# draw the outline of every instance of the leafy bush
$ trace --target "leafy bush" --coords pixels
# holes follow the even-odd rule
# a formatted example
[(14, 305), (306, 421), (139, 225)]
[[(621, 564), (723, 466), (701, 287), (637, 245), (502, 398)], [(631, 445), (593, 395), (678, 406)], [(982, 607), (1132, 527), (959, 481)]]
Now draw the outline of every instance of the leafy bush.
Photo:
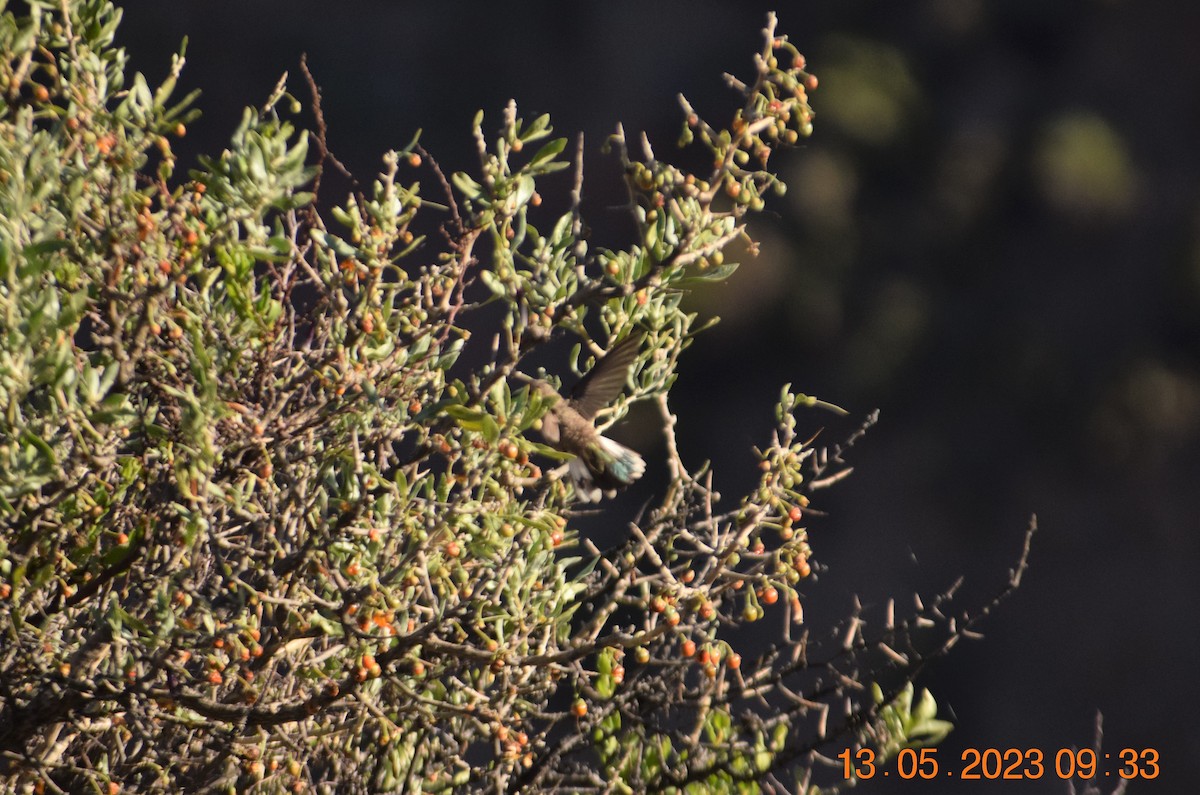
[[(713, 160), (710, 173), (695, 176), (657, 158), (644, 139), (637, 157), (619, 128), (609, 143), (623, 166), (637, 238), (620, 250), (591, 249), (582, 236), (580, 152), (570, 157), (545, 116), (525, 122), (510, 103), (494, 141), (476, 120), (479, 172), (445, 177), (417, 142), (387, 154), (372, 187), (318, 213), (321, 174), (333, 162), (323, 140), (288, 121), (303, 109), (283, 81), (260, 109), (247, 109), (228, 149), (181, 177), (170, 142), (185, 133), (194, 97), (174, 98), (182, 50), (163, 85), (152, 89), (112, 41), (121, 14), (106, 0), (31, 0), (25, 12), (0, 15), (0, 630), (0, 773), (11, 786), (37, 790), (421, 791), (476, 790), (754, 791), (780, 776), (805, 782), (838, 747), (868, 743), (885, 753), (946, 734), (928, 697), (910, 714), (911, 681), (925, 660), (912, 638), (918, 626), (941, 626), (940, 654), (975, 623), (947, 621), (939, 604), (869, 640), (850, 616), (844, 641), (818, 659), (805, 643), (801, 585), (812, 569), (806, 510), (815, 490), (840, 478), (843, 448), (819, 449), (798, 436), (793, 412), (820, 401), (783, 389), (775, 437), (762, 447), (759, 487), (719, 509), (708, 471), (689, 472), (677, 453), (668, 396), (679, 358), (703, 324), (681, 304), (690, 286), (731, 276), (722, 250), (747, 235), (744, 219), (784, 186), (767, 169), (768, 157), (812, 132), (808, 94), (817, 82), (770, 17), (750, 81), (728, 80), (745, 101), (727, 126), (711, 126), (684, 101), (683, 143), (701, 147)], [(668, 485), (608, 550), (577, 534), (575, 489), (561, 475), (572, 457), (538, 435), (562, 380), (522, 365), (553, 339), (573, 339), (576, 374), (634, 334), (639, 341), (624, 393), (598, 414), (605, 428), (642, 400), (656, 407), (666, 443)], [(544, 175), (574, 167), (575, 182), (556, 217), (538, 191)], [(751, 660), (736, 629), (770, 616), (773, 644)], [(416, 235), (416, 215), (439, 214), (441, 233)], [(893, 687), (871, 698), (867, 685), (888, 666)], [(428, 200), (415, 176), (437, 186)]]

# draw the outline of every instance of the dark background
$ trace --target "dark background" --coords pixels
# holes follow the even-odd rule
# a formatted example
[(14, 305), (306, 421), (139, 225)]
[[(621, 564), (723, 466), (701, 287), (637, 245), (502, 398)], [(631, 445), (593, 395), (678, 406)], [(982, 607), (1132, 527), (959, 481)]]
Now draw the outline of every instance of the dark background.
[[(879, 407), (882, 421), (852, 453), (855, 475), (820, 498), (830, 515), (811, 527), (815, 558), (825, 569), (807, 593), (809, 615), (846, 615), (855, 593), (876, 609), (894, 595), (901, 611), (915, 591), (929, 597), (963, 574), (968, 604), (998, 589), (1016, 558), (1029, 514), (1041, 524), (1025, 585), (984, 627), (985, 639), (961, 645), (922, 679), (958, 726), (938, 753), (952, 767), (965, 747), (1056, 748), (1091, 744), (1096, 711), (1104, 713), (1105, 749), (1158, 748), (1164, 776), (1131, 792), (1184, 791), (1200, 780), (1198, 652), (1200, 429), (1200, 198), (1196, 138), (1200, 128), (1200, 4), (1122, 0), (933, 0), (885, 2), (816, 1), (778, 5), (782, 25), (818, 75), (816, 134), (804, 149), (772, 158), (790, 187), (752, 227), (763, 248), (730, 282), (696, 297), (696, 310), (724, 318), (693, 347), (674, 392), (685, 460), (716, 462), (717, 486), (733, 499), (756, 477), (749, 446), (766, 441), (779, 386), (786, 382), (852, 410), (854, 422)], [(183, 35), (190, 38), (183, 88), (201, 87), (204, 114), (177, 148), (187, 158), (224, 147), (246, 104), (260, 105), (285, 69), (296, 77), (302, 51), (323, 88), (330, 147), (363, 182), (370, 179), (386, 149), (405, 145), (416, 130), (446, 171), (475, 168), (468, 125), (481, 107), (492, 130), (511, 96), (527, 119), (549, 111), (559, 134), (586, 133), (585, 209), (599, 244), (622, 245), (620, 172), (599, 146), (620, 120), (631, 135), (645, 129), (661, 157), (671, 158), (681, 119), (675, 93), (682, 92), (712, 121), (726, 120), (737, 98), (722, 85), (722, 71), (747, 76), (769, 2), (461, 3), (130, 1), (121, 35), (136, 68), (158, 81)], [(652, 455), (659, 438), (648, 415), (634, 415), (622, 437)], [(986, 791), (1065, 792), (1050, 778), (1037, 783), (969, 785)], [(834, 441), (855, 426), (815, 413), (805, 420)], [(894, 782), (862, 791), (964, 791)], [(547, 207), (561, 213), (569, 183), (561, 178), (561, 197), (546, 186)]]

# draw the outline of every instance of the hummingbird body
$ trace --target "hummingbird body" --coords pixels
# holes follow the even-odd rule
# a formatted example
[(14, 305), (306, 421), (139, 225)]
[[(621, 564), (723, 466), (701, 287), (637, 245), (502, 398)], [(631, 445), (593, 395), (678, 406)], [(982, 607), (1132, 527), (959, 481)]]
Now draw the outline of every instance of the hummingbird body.
[(582, 502), (598, 502), (602, 496), (613, 497), (618, 489), (628, 486), (645, 472), (645, 462), (638, 453), (600, 434), (593, 423), (596, 414), (615, 399), (624, 387), (630, 367), (635, 359), (641, 342), (641, 337), (629, 337), (622, 341), (600, 360), (574, 388), (569, 398), (565, 398), (546, 382), (536, 382), (535, 386), (541, 396), (553, 399), (550, 412), (543, 417), (542, 435), (550, 446), (575, 456), (568, 465), (568, 472), (578, 497)]

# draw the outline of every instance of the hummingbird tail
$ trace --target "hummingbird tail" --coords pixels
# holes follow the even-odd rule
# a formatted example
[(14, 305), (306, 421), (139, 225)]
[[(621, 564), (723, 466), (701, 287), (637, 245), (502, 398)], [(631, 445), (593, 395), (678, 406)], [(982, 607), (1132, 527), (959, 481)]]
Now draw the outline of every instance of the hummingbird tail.
[(601, 448), (611, 459), (605, 468), (608, 473), (622, 485), (630, 485), (645, 473), (645, 463), (642, 457), (636, 452), (606, 437), (601, 436), (600, 441)]
[(583, 502), (598, 502), (602, 496), (613, 497), (618, 489), (629, 485), (642, 476), (645, 470), (645, 462), (638, 453), (606, 437), (599, 437), (599, 445), (585, 450), (583, 455), (571, 461), (568, 470), (578, 498)]

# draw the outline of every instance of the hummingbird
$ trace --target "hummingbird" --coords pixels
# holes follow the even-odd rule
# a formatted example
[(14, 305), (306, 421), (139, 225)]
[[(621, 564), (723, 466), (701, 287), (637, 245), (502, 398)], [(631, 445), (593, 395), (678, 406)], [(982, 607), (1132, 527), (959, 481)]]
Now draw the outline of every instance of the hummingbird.
[(543, 397), (552, 399), (550, 410), (543, 418), (541, 432), (548, 444), (558, 450), (575, 455), (568, 465), (568, 472), (578, 498), (583, 502), (598, 502), (602, 496), (613, 497), (618, 489), (629, 485), (642, 476), (646, 464), (638, 453), (600, 434), (593, 423), (597, 413), (612, 402), (622, 391), (642, 341), (642, 335), (633, 335), (617, 344), (573, 387), (569, 398), (565, 398), (549, 384), (543, 381), (534, 381), (535, 389)]

